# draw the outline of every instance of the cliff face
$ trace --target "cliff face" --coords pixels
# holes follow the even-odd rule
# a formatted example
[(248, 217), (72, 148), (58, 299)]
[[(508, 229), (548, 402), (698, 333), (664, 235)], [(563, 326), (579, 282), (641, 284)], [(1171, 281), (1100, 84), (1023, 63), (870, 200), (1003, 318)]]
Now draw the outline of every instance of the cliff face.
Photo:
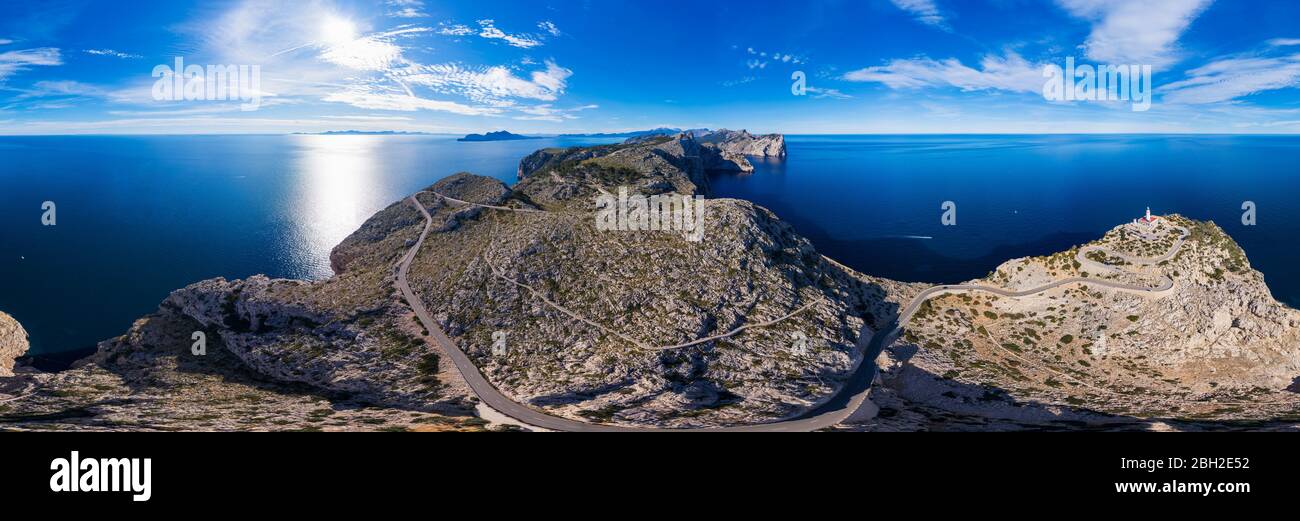
[(697, 137), (701, 143), (715, 146), (722, 152), (731, 154), (782, 158), (786, 156), (786, 147), (783, 134), (771, 134), (755, 136), (744, 130), (736, 131), (722, 129)]
[(0, 377), (13, 376), (14, 359), (26, 353), (29, 347), (27, 333), (17, 321), (7, 314), (0, 312)]
[(521, 160), (518, 171), (520, 180), (513, 190), (535, 198), (541, 204), (552, 204), (564, 200), (578, 200), (590, 204), (599, 193), (596, 187), (630, 186), (648, 194), (668, 193), (708, 195), (708, 171), (746, 172), (754, 169), (744, 157), (724, 152), (713, 146), (705, 146), (687, 133), (674, 136), (653, 136), (631, 139), (621, 144), (563, 149), (545, 149), (537, 151)]

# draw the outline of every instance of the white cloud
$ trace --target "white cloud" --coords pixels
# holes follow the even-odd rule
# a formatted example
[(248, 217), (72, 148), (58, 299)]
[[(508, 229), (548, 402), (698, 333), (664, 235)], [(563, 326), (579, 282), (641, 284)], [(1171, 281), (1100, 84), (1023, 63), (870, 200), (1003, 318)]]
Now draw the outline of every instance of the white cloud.
[(6, 77), (34, 66), (58, 66), (63, 64), (60, 50), (56, 48), (45, 47), (39, 48), (11, 51), (0, 53), (0, 80), (4, 80)]
[(482, 68), (468, 68), (456, 63), (415, 67), (398, 72), (397, 78), (406, 83), (428, 87), (439, 92), (457, 94), (476, 102), (500, 105), (509, 98), (521, 98), (545, 101), (553, 101), (565, 91), (567, 80), (573, 72), (549, 60), (545, 64), (545, 69), (532, 72), (528, 80), (520, 77), (505, 66), (497, 66)]
[(441, 35), (458, 36), (467, 36), (474, 33), (473, 29), (463, 24), (452, 24), (440, 23), (436, 32)]
[(962, 115), (961, 111), (955, 107), (927, 101), (918, 103), (918, 105), (925, 109), (931, 115), (941, 118), (957, 118)]
[(142, 56), (118, 51), (111, 49), (89, 49), (82, 51), (88, 54), (104, 56), (110, 56), (123, 59), (137, 59), (142, 58)]
[(925, 24), (941, 28), (947, 29), (947, 22), (942, 14), (933, 0), (891, 0), (892, 3), (899, 8), (910, 13), (918, 21)]
[(1042, 67), (1032, 64), (1017, 54), (1008, 52), (1005, 57), (989, 55), (981, 60), (979, 69), (966, 66), (956, 59), (936, 60), (924, 57), (911, 59), (897, 59), (884, 66), (868, 67), (846, 73), (841, 79), (858, 82), (878, 82), (894, 89), (933, 87), (954, 87), (964, 91), (997, 90), (1040, 93), (1043, 85)]
[(62, 97), (71, 96), (102, 97), (108, 94), (102, 87), (71, 80), (49, 80), (36, 82), (31, 90), (24, 91), (18, 98), (32, 98), (56, 96)]
[(820, 99), (828, 98), (837, 99), (851, 99), (853, 96), (843, 93), (837, 89), (829, 88), (824, 88), (808, 86), (806, 89), (807, 93), (811, 94), (813, 98)]
[(1072, 15), (1092, 22), (1092, 30), (1084, 46), (1087, 57), (1100, 63), (1151, 65), (1156, 69), (1162, 69), (1178, 61), (1176, 45), (1178, 39), (1196, 17), (1200, 15), (1212, 0), (1150, 0), (1138, 2), (1127, 0), (1057, 0), (1058, 4)]
[(358, 85), (327, 95), (322, 101), (343, 103), (359, 108), (375, 110), (409, 111), (428, 110), (475, 116), (500, 114), (501, 109), (473, 106), (449, 101), (428, 99), (366, 85)]
[(0, 45), (7, 45), (13, 43), (13, 40), (8, 39), (0, 38)]
[(1300, 38), (1276, 38), (1268, 41), (1268, 45), (1276, 47), (1285, 46), (1291, 46), (1300, 45)]
[(428, 16), (421, 11), (424, 5), (422, 0), (388, 0), (385, 4), (394, 9), (388, 12), (388, 16), (399, 18), (418, 18)]
[[(800, 57), (790, 53), (760, 51), (748, 46), (745, 50), (745, 54), (756, 56), (760, 58), (768, 58), (770, 53), (770, 61), (766, 59), (750, 59), (745, 64), (750, 68), (763, 68), (767, 63), (776, 62), (788, 63), (798, 65), (805, 63), (805, 58)], [(734, 45), (733, 48), (738, 48)]]
[(521, 107), (516, 110), (526, 115), (516, 116), (512, 119), (530, 121), (538, 121), (561, 122), (567, 120), (579, 119), (574, 113), (598, 108), (598, 105), (587, 105), (564, 109), (556, 108), (549, 104), (542, 104), (533, 106)]
[(559, 29), (553, 22), (549, 21), (542, 21), (538, 23), (538, 28), (552, 36), (559, 37), (562, 33)]
[(734, 80), (729, 80), (721, 82), (720, 84), (725, 87), (732, 87), (749, 83), (754, 82), (757, 78), (754, 76), (747, 76)]
[(329, 62), (356, 70), (385, 71), (391, 68), (394, 64), (402, 62), (402, 48), (396, 45), (388, 39), (380, 35), (362, 37), (343, 44), (331, 47), (321, 54), (321, 58)]
[(319, 116), (324, 119), (355, 121), (412, 121), (412, 118), (403, 116), (366, 115), (324, 115), (326, 116)]
[(404, 8), (399, 10), (388, 12), (389, 16), (400, 18), (419, 18), (428, 16), (413, 8)]
[[(257, 63), (262, 65), (261, 89), (284, 103), (326, 102), (344, 104), (368, 111), (431, 111), (470, 116), (516, 116), (541, 120), (574, 119), (579, 112), (595, 106), (564, 107), (560, 99), (573, 72), (549, 60), (537, 65), (473, 64), (426, 65), (419, 62), (422, 39), (438, 34), (455, 37), (480, 37), (527, 49), (541, 45), (548, 37), (562, 34), (552, 21), (539, 22), (536, 34), (506, 34), (489, 18), (467, 26), (448, 21), (434, 26), (402, 25), (388, 18), (349, 19), (345, 14), (330, 9), (304, 10), (298, 5), (267, 0), (242, 0), (176, 26), (177, 31), (193, 38), (193, 49), (186, 52), (186, 63)], [(115, 115), (182, 116), (180, 110), (157, 111), (151, 93), (153, 80), (143, 73), (138, 78), (112, 90), (69, 82), (45, 82), (30, 89), (30, 103), (64, 103), (76, 96), (96, 96), (123, 106)], [(0, 79), (37, 65), (62, 65), (58, 48), (4, 51), (0, 46)], [(394, 14), (410, 8), (425, 14), (425, 2), (417, 0), (392, 0), (381, 3)], [(356, 32), (346, 38), (324, 38), (321, 27), (332, 21), (346, 24)], [(229, 111), (228, 107), (209, 104), (184, 108), (190, 118)], [(102, 48), (77, 51), (98, 56), (136, 57), (125, 52)], [(389, 29), (370, 27), (375, 23), (388, 23)]]
[(1218, 59), (1206, 65), (1186, 71), (1189, 78), (1161, 86), (1157, 90), (1163, 94), (1163, 100), (1169, 103), (1204, 104), (1229, 101), (1260, 92), (1300, 86), (1300, 53), (1287, 56), (1273, 57), (1231, 57)]
[(495, 22), (491, 19), (485, 19), (477, 21), (480, 27), (479, 36), (489, 39), (500, 39), (513, 46), (521, 48), (530, 48), (538, 46), (542, 43), (539, 39), (530, 35), (521, 34), (515, 35), (508, 34), (495, 27)]

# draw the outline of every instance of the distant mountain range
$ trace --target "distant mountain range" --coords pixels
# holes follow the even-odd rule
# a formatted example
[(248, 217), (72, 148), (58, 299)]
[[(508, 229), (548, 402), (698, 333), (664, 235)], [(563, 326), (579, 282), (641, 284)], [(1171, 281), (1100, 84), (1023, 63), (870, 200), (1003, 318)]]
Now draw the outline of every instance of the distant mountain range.
[(537, 137), (527, 136), (515, 134), (502, 130), (503, 131), (490, 132), (483, 134), (469, 134), (464, 137), (457, 140), (463, 142), (503, 141), (519, 140), (536, 139), (540, 139)]

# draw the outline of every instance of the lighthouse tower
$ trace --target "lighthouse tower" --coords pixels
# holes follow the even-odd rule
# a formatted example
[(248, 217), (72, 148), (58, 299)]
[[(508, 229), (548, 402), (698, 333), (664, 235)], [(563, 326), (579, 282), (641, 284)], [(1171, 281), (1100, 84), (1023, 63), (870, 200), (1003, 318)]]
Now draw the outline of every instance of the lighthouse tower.
[(1151, 222), (1153, 220), (1151, 214), (1150, 209), (1148, 206), (1146, 209), (1145, 219), (1147, 222)]

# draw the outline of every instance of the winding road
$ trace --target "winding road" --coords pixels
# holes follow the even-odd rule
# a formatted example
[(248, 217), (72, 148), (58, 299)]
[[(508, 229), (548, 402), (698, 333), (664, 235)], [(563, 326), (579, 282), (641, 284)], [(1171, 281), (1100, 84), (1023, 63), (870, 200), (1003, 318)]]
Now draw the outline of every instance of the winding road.
[[(1007, 297), (1021, 297), (1039, 293), (1068, 284), (1081, 283), (1140, 293), (1163, 293), (1173, 288), (1173, 281), (1167, 277), (1160, 287), (1154, 289), (1136, 285), (1083, 277), (1062, 279), (1031, 289), (1015, 291), (995, 287), (965, 284), (934, 286), (923, 291), (911, 300), (896, 320), (874, 335), (864, 323), (856, 347), (865, 353), (840, 391), (809, 410), (789, 418), (766, 423), (738, 426), (682, 429), (620, 426), (591, 423), (553, 416), (513, 401), (497, 390), (482, 374), (478, 368), (432, 318), (423, 303), (408, 284), (408, 270), (432, 227), (432, 216), (413, 194), (407, 200), (425, 217), (425, 224), (416, 242), (399, 261), (396, 285), (419, 321), (439, 348), (449, 356), (472, 391), (487, 406), (525, 424), (550, 430), (580, 432), (698, 431), (721, 432), (790, 432), (811, 431), (833, 426), (847, 419), (865, 403), (877, 371), (874, 361), (883, 349), (886, 341), (891, 341), (926, 300), (942, 294), (965, 291), (983, 291)], [(1081, 249), (1077, 256), (1081, 263), (1102, 267), (1107, 267), (1083, 256), (1088, 252), (1096, 250), (1115, 255), (1135, 264), (1156, 264), (1175, 256), (1191, 232), (1178, 225), (1183, 233), (1168, 253), (1154, 260), (1130, 257), (1094, 246)], [(512, 211), (517, 209), (479, 205), (436, 194), (445, 199), (463, 203)]]

